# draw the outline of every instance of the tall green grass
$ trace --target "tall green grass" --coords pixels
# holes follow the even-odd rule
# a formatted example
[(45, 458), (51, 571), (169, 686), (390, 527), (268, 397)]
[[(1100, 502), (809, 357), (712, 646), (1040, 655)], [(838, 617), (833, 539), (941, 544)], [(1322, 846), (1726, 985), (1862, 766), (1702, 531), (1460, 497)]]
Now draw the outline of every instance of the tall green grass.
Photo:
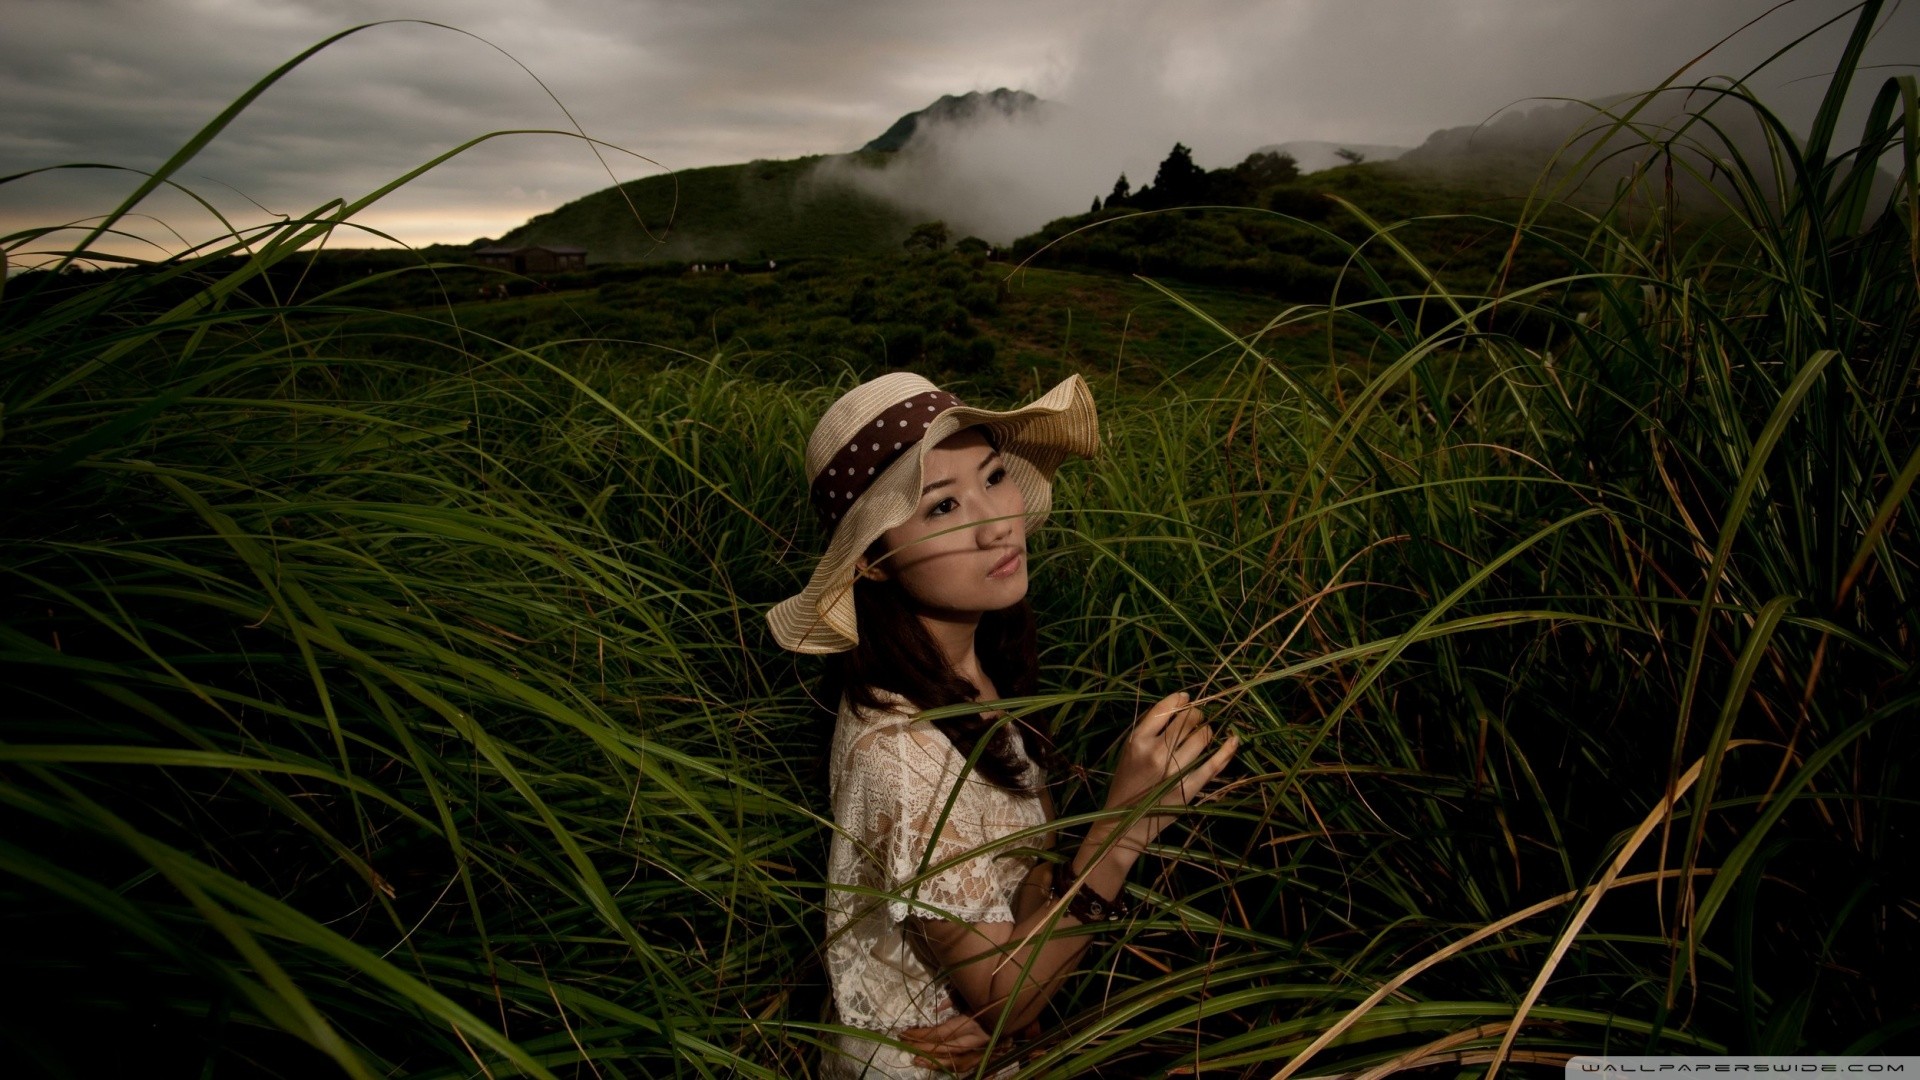
[[(1062, 471), (1052, 526), (1033, 545), (1048, 691), (1015, 706), (1049, 715), (1078, 769), (1055, 795), (1070, 823), (1099, 807), (1112, 744), (1140, 707), (1185, 684), (1246, 735), (1227, 787), (1168, 833), (1134, 879), (1137, 917), (1089, 951), (1022, 1075), (1379, 1075), (1414, 1067), (1541, 1073), (1582, 1051), (1880, 1052), (1912, 1048), (1920, 1018), (1902, 959), (1916, 954), (1913, 558), (1907, 502), (1920, 465), (1916, 407), (1916, 84), (1888, 79), (1857, 142), (1835, 125), (1880, 4), (1863, 4), (1812, 136), (1735, 170), (1753, 179), (1728, 228), (1699, 230), (1663, 214), (1657, 181), (1573, 229), (1522, 213), (1505, 235), (1575, 267), (1565, 278), (1445, 288), (1395, 241), (1422, 222), (1381, 223), (1329, 304), (1281, 310), (1270, 330), (1301, 324), (1377, 342), (1368, 368), (1298, 371), (1221, 327), (1225, 373), (1134, 395), (1100, 387), (1106, 453)], [(804, 579), (812, 549), (798, 459), (813, 417), (867, 371), (824, 368), (783, 381), (719, 355), (652, 372), (606, 341), (523, 347), (423, 331), (413, 355), (347, 334), (354, 292), (261, 294), (258, 276), (350, 220), (348, 205), (116, 276), (20, 275), (0, 300), (0, 486), (6, 497), (0, 865), (17, 1009), (0, 1020), (19, 1060), (49, 1074), (813, 1076), (824, 1039), (825, 712), (807, 696), (818, 666), (767, 641), (762, 612)], [(1650, 178), (1699, 159), (1649, 132)], [(1893, 202), (1867, 199), (1875, 162), (1902, 169)], [(1376, 287), (1412, 271), (1431, 286), (1416, 296)], [(1766, 107), (1722, 86), (1716, 109)], [(1711, 112), (1677, 139), (1711, 141)]]

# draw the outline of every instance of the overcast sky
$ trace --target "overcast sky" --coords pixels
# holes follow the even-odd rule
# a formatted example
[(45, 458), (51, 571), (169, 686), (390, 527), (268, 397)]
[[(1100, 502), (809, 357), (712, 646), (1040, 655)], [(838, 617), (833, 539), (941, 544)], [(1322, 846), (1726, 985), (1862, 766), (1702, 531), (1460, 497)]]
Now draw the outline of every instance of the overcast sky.
[[(1093, 180), (1086, 194), (1044, 216), (1078, 211), (1122, 169), (1145, 180), (1176, 137), (1208, 168), (1232, 163), (1257, 146), (1294, 139), (1416, 146), (1432, 129), (1473, 123), (1542, 95), (1589, 97), (1650, 87), (1774, 5), (1739, 0), (757, 0), (0, 0), (0, 174), (78, 161), (152, 169), (261, 76), (329, 34), (382, 18), (434, 19), (474, 36), (418, 24), (379, 25), (337, 42), (282, 79), (177, 177), (238, 221), (306, 211), (334, 197), (356, 198), (440, 152), (493, 130), (572, 126), (520, 63), (540, 78), (590, 134), (673, 169), (851, 150), (939, 95), (1008, 85), (1064, 103), (1081, 132), (1055, 152)], [(498, 235), (529, 217), (613, 182), (583, 143), (555, 136), (514, 136), (485, 143), (382, 201), (357, 220), (414, 244)], [(0, 186), (0, 235), (105, 212), (138, 178), (97, 170), (48, 172)], [(1839, 0), (1793, 0), (1702, 62), (1693, 74), (1741, 74), (1773, 50), (1852, 6)], [(1805, 122), (1849, 19), (1755, 81), (1793, 120)], [(1920, 59), (1920, 4), (1890, 11), (1868, 60), (1870, 88)], [(211, 218), (178, 198), (158, 200), (131, 227), (149, 237), (208, 235)], [(638, 158), (610, 151), (606, 162), (621, 181), (658, 171)], [(341, 234), (336, 247), (374, 241)]]

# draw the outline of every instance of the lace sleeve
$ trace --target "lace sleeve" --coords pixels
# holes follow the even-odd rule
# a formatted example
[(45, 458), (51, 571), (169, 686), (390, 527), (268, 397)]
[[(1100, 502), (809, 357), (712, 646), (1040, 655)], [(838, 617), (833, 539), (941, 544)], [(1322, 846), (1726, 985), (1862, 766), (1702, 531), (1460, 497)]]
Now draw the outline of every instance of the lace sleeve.
[[(859, 811), (854, 815), (862, 842), (885, 873), (887, 891), (903, 898), (887, 901), (888, 919), (897, 923), (911, 913), (932, 917), (948, 916), (966, 922), (1013, 921), (1013, 916), (995, 858), (1014, 845), (1003, 844), (972, 858), (958, 858), (1017, 829), (1024, 824), (997, 812), (985, 778), (969, 775), (947, 811), (962, 761), (940, 732), (924, 725), (885, 725), (860, 735), (849, 752), (848, 777)], [(915, 881), (925, 868), (934, 872)], [(952, 865), (934, 869), (958, 857)]]

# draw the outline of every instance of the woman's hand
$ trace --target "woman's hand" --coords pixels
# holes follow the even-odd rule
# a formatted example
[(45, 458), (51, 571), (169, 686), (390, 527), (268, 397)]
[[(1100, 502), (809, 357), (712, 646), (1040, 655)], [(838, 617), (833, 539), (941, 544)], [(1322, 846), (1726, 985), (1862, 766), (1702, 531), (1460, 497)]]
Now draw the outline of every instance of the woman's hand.
[(987, 1033), (970, 1014), (962, 1013), (935, 1026), (909, 1028), (902, 1031), (899, 1037), (921, 1053), (914, 1058), (914, 1064), (927, 1068), (939, 1068), (955, 1072), (974, 1069), (983, 1057), (989, 1039)]
[[(1166, 779), (1178, 774), (1201, 757), (1214, 736), (1211, 726), (1204, 722), (1201, 708), (1189, 705), (1191, 694), (1180, 692), (1166, 697), (1142, 715), (1126, 737), (1106, 801), (1106, 809), (1124, 809), (1141, 803)], [(1154, 805), (1186, 806), (1225, 766), (1239, 745), (1237, 733), (1226, 737), (1220, 749), (1167, 790)], [(1139, 852), (1173, 821), (1172, 815), (1148, 815), (1138, 820), (1118, 843)]]
[[(974, 1070), (985, 1055), (989, 1038), (988, 1034), (970, 1014), (963, 1012), (949, 1020), (933, 1026), (909, 1028), (902, 1031), (899, 1038), (920, 1051), (921, 1055), (914, 1058), (914, 1064), (926, 1068), (939, 1068), (954, 1072)], [(1030, 1041), (1040, 1036), (1040, 1025), (1036, 1020), (1020, 1033), (1019, 1038)]]

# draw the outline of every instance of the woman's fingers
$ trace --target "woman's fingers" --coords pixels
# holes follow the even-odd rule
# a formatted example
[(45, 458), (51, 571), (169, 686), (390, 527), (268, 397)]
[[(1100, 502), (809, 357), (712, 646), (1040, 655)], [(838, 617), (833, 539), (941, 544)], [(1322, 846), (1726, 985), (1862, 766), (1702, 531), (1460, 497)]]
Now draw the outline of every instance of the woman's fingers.
[(1192, 775), (1204, 777), (1200, 786), (1216, 777), (1224, 768), (1237, 750), (1239, 743), (1239, 733), (1230, 733), (1223, 741), (1221, 747)]
[[(1177, 789), (1180, 803), (1190, 803), (1195, 796), (1222, 771), (1240, 744), (1238, 733), (1231, 733), (1224, 739), (1221, 746), (1202, 763), (1188, 772)], [(1192, 753), (1179, 767), (1185, 768), (1187, 763), (1201, 755), (1211, 737), (1210, 730), (1207, 739), (1195, 739), (1191, 741)]]
[(1168, 726), (1165, 733), (1168, 741), (1177, 746), (1190, 736), (1193, 731), (1204, 724), (1204, 710), (1197, 706), (1187, 706)]
[(951, 1072), (964, 1072), (974, 1070), (984, 1055), (981, 1051), (969, 1051), (951, 1056), (935, 1055), (933, 1059), (923, 1056), (916, 1056), (913, 1060), (914, 1065), (924, 1068), (939, 1068)]
[(1155, 737), (1160, 735), (1182, 710), (1191, 697), (1189, 693), (1182, 691), (1168, 696), (1160, 701), (1141, 717), (1136, 729), (1142, 736)]
[(1195, 722), (1186, 728), (1175, 745), (1176, 755), (1183, 755), (1188, 762), (1198, 756), (1201, 749), (1211, 742), (1213, 735), (1212, 726), (1203, 722)]
[(1207, 746), (1211, 743), (1213, 734), (1210, 725), (1200, 724), (1187, 731), (1182, 739), (1161, 751), (1164, 755), (1163, 775), (1170, 777), (1181, 773), (1205, 755)]
[(909, 1038), (903, 1035), (902, 1040), (921, 1052), (934, 1053), (954, 1053), (983, 1047), (989, 1039), (983, 1034), (957, 1033), (939, 1037)]
[(988, 1040), (987, 1034), (971, 1015), (963, 1014), (936, 1025), (904, 1029), (901, 1033), (902, 1041), (926, 1050), (935, 1050), (972, 1047), (985, 1045)]
[(1191, 697), (1190, 693), (1183, 692), (1178, 696), (1182, 706), (1176, 710), (1170, 719), (1170, 727), (1181, 727), (1188, 726), (1203, 714), (1204, 710), (1200, 706), (1189, 704)]
[(1163, 749), (1181, 747), (1196, 727), (1203, 723), (1205, 710), (1190, 704), (1192, 693), (1181, 691), (1166, 697), (1141, 717), (1134, 730), (1133, 738), (1144, 747), (1158, 744)]
[(914, 1063), (927, 1069), (936, 1067), (952, 1071), (962, 1071), (972, 1069), (984, 1055), (984, 1046), (990, 1040), (973, 1016), (963, 1013), (942, 1023), (928, 1027), (909, 1028), (901, 1031), (901, 1040), (918, 1050)]
[(1181, 714), (1164, 726), (1154, 738), (1148, 740), (1144, 749), (1149, 759), (1160, 767), (1163, 775), (1176, 770), (1180, 748), (1190, 739), (1195, 728), (1200, 723), (1198, 710), (1184, 710)]

